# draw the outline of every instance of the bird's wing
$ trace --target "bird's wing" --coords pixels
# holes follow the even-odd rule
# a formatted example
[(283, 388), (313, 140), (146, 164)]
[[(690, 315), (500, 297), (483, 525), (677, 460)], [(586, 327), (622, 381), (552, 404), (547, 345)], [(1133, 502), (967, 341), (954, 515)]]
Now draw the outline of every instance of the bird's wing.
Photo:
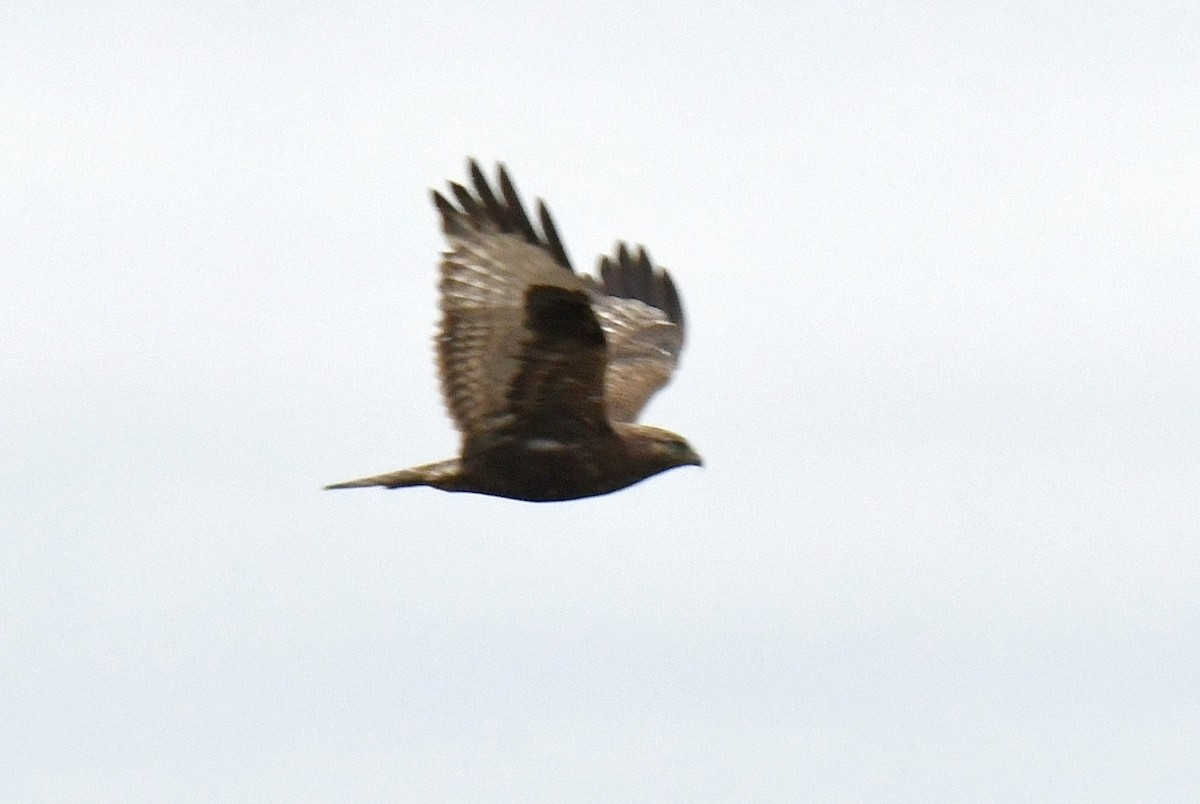
[(667, 384), (677, 363), (684, 344), (685, 325), (680, 297), (668, 273), (655, 267), (643, 247), (632, 254), (624, 243), (619, 243), (614, 256), (600, 259), (599, 280), (592, 280), (595, 310), (608, 341), (608, 363), (605, 380), (607, 415), (614, 421), (633, 422), (651, 396)]
[(448, 409), (468, 445), (476, 436), (501, 426), (536, 438), (551, 420), (590, 427), (607, 427), (604, 409), (605, 339), (589, 302), (588, 283), (573, 272), (548, 211), (539, 201), (540, 230), (531, 222), (504, 167), (499, 168), (499, 195), (492, 189), (476, 162), (468, 163), (473, 189), (451, 182), (452, 201), (435, 191), (433, 196), (449, 246), (442, 256), (440, 281), (442, 321), (437, 348), (442, 389)]
[(518, 359), (518, 368), (509, 389), (509, 410), (513, 417), (511, 431), (521, 438), (571, 442), (610, 430), (605, 409), (604, 389), (606, 361), (606, 340), (587, 293), (555, 286), (534, 285), (526, 293), (525, 330)]

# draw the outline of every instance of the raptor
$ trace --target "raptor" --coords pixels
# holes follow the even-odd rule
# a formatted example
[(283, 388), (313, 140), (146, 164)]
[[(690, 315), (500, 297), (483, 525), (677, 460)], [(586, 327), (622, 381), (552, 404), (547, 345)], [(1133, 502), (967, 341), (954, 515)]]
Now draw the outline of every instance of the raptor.
[(448, 195), (431, 193), (448, 244), (440, 264), (441, 327), (436, 339), (437, 360), (444, 401), (461, 435), (460, 457), (327, 486), (332, 489), (378, 486), (389, 488), (420, 486), (539, 502), (571, 500), (610, 493), (675, 467), (701, 464), (701, 458), (681, 435), (635, 421), (648, 400), (671, 379), (684, 343), (685, 321), (680, 297), (669, 273), (654, 265), (645, 249), (619, 242), (611, 255), (600, 258), (597, 277), (575, 273), (545, 203), (537, 202), (537, 224), (529, 217), (503, 164), (498, 169), (498, 187), (494, 189), (474, 159), (468, 162), (471, 187), (451, 182)]

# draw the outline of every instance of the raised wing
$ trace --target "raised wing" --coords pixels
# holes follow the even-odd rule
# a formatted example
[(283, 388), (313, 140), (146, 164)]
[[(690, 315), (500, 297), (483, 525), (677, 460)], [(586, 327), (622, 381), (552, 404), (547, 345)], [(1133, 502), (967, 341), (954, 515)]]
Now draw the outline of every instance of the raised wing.
[(685, 329), (683, 311), (679, 295), (668, 273), (655, 267), (644, 248), (639, 247), (636, 254), (630, 252), (624, 243), (619, 243), (614, 257), (603, 257), (600, 262), (599, 279), (593, 281), (595, 297), (593, 304), (608, 341), (608, 363), (605, 379), (605, 389), (608, 417), (614, 421), (633, 422), (652, 395), (668, 383), (683, 349)]
[[(548, 414), (559, 415), (592, 398), (603, 408), (604, 340), (584, 295), (589, 285), (573, 272), (550, 215), (539, 201), (540, 232), (530, 220), (504, 167), (499, 168), (499, 194), (495, 193), (475, 161), (468, 163), (474, 192), (458, 183), (449, 184), (457, 205), (435, 191), (432, 198), (440, 213), (449, 248), (442, 254), (440, 290), (443, 319), (436, 346), (442, 387), (448, 409), (465, 439), (518, 417), (529, 425)], [(579, 417), (592, 418), (596, 412), (577, 410)]]

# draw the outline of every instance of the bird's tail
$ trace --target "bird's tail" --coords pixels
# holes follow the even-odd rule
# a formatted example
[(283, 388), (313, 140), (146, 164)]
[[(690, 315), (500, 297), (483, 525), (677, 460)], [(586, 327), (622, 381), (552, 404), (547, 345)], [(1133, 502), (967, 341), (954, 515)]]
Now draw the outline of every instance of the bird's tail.
[(325, 490), (381, 486), (389, 489), (419, 486), (430, 486), (449, 490), (458, 476), (459, 468), (459, 461), (454, 459), (444, 461), (378, 475), (347, 481), (326, 486)]

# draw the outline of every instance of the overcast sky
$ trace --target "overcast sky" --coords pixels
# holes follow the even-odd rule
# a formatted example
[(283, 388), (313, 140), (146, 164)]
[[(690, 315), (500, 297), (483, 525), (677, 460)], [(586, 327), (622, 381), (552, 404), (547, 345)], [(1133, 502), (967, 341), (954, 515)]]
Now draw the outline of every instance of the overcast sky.
[[(533, 4), (17, 3), (0, 7), (0, 800), (11, 801), (1184, 801), (1200, 793), (1200, 13), (1194, 3), (812, 4), (627, 4), (598, 10)], [(576, 266), (588, 271), (617, 238), (643, 243), (678, 279), (692, 327), (680, 372), (643, 419), (684, 434), (707, 460), (604, 498), (544, 506), (429, 490), (321, 492), (323, 484), (452, 456), (457, 439), (441, 407), (432, 360), (439, 233), (427, 189), (463, 177), (466, 156), (505, 161), (525, 199), (546, 198)]]

